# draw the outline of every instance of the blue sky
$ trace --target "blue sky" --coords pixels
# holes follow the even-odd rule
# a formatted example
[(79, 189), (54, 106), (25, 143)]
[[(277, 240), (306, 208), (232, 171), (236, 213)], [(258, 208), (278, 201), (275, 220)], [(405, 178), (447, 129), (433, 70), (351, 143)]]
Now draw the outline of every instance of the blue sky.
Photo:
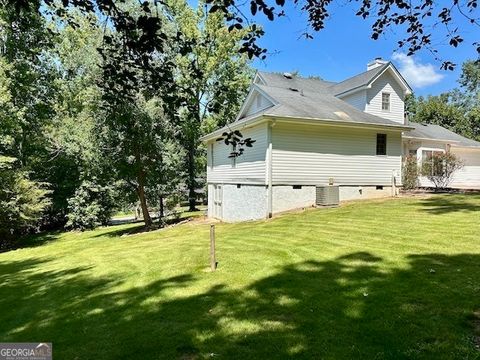
[(465, 40), (456, 50), (447, 45), (438, 46), (441, 55), (451, 61), (458, 64), (457, 68), (454, 72), (441, 70), (439, 64), (428, 51), (421, 51), (413, 57), (408, 58), (402, 54), (394, 55), (397, 42), (401, 37), (392, 31), (375, 42), (370, 37), (370, 23), (354, 15), (354, 3), (346, 6), (332, 6), (331, 18), (327, 21), (326, 28), (319, 32), (314, 34), (314, 40), (299, 38), (306, 25), (305, 15), (291, 5), (286, 7), (287, 17), (279, 18), (272, 22), (268, 21), (263, 15), (257, 15), (253, 20), (262, 25), (266, 33), (264, 37), (259, 44), (263, 47), (267, 48), (270, 53), (264, 61), (257, 60), (253, 63), (255, 68), (266, 71), (298, 71), (303, 75), (317, 75), (327, 80), (339, 81), (366, 70), (366, 64), (376, 57), (381, 57), (386, 60), (392, 60), (412, 85), (417, 95), (438, 94), (456, 87), (462, 62), (476, 57), (475, 50), (471, 43), (476, 40), (480, 39), (480, 32), (467, 24), (463, 33)]

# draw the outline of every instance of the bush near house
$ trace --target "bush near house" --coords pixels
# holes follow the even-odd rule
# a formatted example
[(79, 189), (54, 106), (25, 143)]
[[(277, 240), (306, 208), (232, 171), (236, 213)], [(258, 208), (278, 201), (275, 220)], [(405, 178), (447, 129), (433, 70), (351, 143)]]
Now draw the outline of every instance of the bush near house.
[(403, 160), (403, 177), (402, 181), (403, 185), (403, 189), (410, 190), (414, 189), (418, 187), (419, 175), (419, 170), (416, 156), (412, 155), (406, 155)]
[(431, 155), (422, 163), (421, 170), (422, 175), (428, 178), (428, 180), (432, 182), (437, 190), (447, 188), (452, 181), (455, 173), (463, 167), (463, 162), (455, 155), (449, 152), (442, 153), (438, 152)]

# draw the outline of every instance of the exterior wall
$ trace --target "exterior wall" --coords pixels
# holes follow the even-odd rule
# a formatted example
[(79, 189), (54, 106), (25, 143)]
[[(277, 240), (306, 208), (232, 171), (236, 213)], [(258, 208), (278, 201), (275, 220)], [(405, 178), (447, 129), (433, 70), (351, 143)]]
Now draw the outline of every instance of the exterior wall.
[(347, 96), (341, 97), (341, 101), (342, 100), (348, 103), (358, 109), (362, 111), (365, 111), (367, 99), (366, 98), (367, 94), (366, 90), (362, 90)]
[(250, 137), (256, 141), (252, 148), (247, 148), (242, 156), (235, 159), (228, 158), (232, 148), (221, 142), (212, 141), (207, 144), (207, 183), (246, 183), (265, 184), (265, 176), (266, 168), (265, 163), (267, 147), (267, 125), (264, 123), (251, 128), (241, 130), (243, 137)]
[(235, 222), (261, 219), (265, 218), (267, 213), (267, 190), (265, 185), (241, 185), (239, 189), (237, 185), (229, 184), (223, 184), (223, 197), (222, 202), (223, 206), (222, 213), (222, 220), (229, 222)]
[(473, 188), (480, 189), (480, 149), (476, 149), (458, 148), (452, 147), (450, 151), (464, 161), (464, 167), (455, 174), (451, 185), (452, 187)]
[[(329, 178), (333, 178), (336, 185), (384, 185), (391, 186), (393, 172), (397, 173), (397, 184), (401, 176), (401, 133), (393, 131), (382, 131), (328, 126), (278, 123), (272, 130), (272, 179), (274, 185), (315, 185), (328, 184)], [(376, 156), (376, 133), (387, 133), (387, 156)]]
[[(403, 91), (396, 79), (392, 76), (388, 70), (373, 83), (371, 88), (367, 90), (367, 104), (365, 112), (403, 124), (404, 122), (404, 98)], [(382, 110), (382, 92), (390, 93), (390, 111), (386, 111)]]
[(315, 206), (315, 186), (304, 186), (300, 189), (295, 189), (291, 186), (273, 186), (272, 191), (272, 201), (273, 213), (276, 213), (293, 209)]
[(212, 184), (208, 184), (207, 187), (207, 193), (208, 191), (207, 198), (208, 196), (207, 211), (208, 217), (215, 217), (214, 214), (214, 208), (213, 210), (214, 204), (214, 185)]

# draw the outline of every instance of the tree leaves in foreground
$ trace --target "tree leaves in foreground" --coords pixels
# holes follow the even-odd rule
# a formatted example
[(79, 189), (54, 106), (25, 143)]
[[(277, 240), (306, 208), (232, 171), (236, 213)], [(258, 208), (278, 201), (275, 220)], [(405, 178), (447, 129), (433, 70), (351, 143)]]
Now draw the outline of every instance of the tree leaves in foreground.
[[(210, 12), (221, 12), (230, 24), (230, 29), (241, 29), (248, 20), (244, 4), (249, 4), (250, 13), (254, 16), (261, 14), (271, 21), (283, 16), (288, 16), (289, 11), (301, 11), (307, 14), (308, 27), (303, 34), (307, 39), (313, 38), (313, 33), (321, 30), (327, 26), (327, 21), (335, 21), (331, 15), (333, 5), (351, 6), (355, 12), (355, 15), (371, 23), (371, 39), (376, 40), (383, 36), (391, 36), (398, 33), (397, 44), (399, 49), (404, 49), (409, 56), (423, 49), (430, 51), (437, 61), (441, 61), (441, 68), (447, 70), (453, 70), (457, 65), (441, 55), (439, 49), (444, 45), (456, 48), (464, 44), (464, 37), (470, 33), (477, 33), (480, 29), (480, 18), (478, 6), (478, 0), (469, 0), (465, 1), (451, 0), (440, 2), (432, 0), (417, 0), (413, 1), (399, 0), (349, 0), (340, 5), (335, 0), (292, 0), (294, 7), (286, 7), (286, 0), (251, 0), (246, 3), (236, 0), (206, 0), (211, 5)], [(251, 30), (249, 39), (241, 50), (251, 56), (263, 57), (266, 51), (256, 46), (257, 40), (264, 34)], [(480, 42), (476, 39), (470, 44), (480, 56)]]

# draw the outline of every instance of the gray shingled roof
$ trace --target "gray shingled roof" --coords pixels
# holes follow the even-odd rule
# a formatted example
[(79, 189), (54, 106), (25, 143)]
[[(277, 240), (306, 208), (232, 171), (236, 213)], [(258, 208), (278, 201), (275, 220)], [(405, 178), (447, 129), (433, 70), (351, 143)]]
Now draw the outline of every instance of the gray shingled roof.
[(470, 139), (466, 138), (451, 131), (438, 125), (430, 124), (423, 124), (411, 122), (408, 125), (414, 127), (414, 130), (404, 132), (404, 137), (420, 139), (424, 139), (439, 140), (449, 141), (453, 142), (452, 146), (480, 147), (480, 142)]
[(286, 88), (292, 87), (293, 88), (308, 90), (313, 91), (324, 91), (330, 87), (335, 84), (334, 82), (326, 81), (317, 77), (305, 78), (298, 76), (294, 76), (290, 79), (286, 78), (283, 74), (277, 73), (273, 73), (258, 71), (258, 73), (265, 82), (267, 86)]
[(267, 85), (256, 84), (257, 87), (275, 100), (278, 104), (261, 112), (264, 115), (282, 116), (289, 117), (308, 118), (322, 120), (329, 120), (353, 123), (366, 123), (374, 125), (379, 125), (397, 127), (404, 127), (404, 125), (399, 123), (366, 113), (335, 97), (330, 90), (331, 83), (317, 78), (303, 78), (296, 76), (291, 79), (287, 78), (281, 74), (273, 73), (263, 73), (259, 73)]
[(331, 91), (336, 95), (341, 94), (347, 91), (363, 86), (367, 85), (379, 74), (387, 68), (391, 64), (389, 62), (375, 68), (359, 74), (343, 81), (335, 84), (331, 86)]

